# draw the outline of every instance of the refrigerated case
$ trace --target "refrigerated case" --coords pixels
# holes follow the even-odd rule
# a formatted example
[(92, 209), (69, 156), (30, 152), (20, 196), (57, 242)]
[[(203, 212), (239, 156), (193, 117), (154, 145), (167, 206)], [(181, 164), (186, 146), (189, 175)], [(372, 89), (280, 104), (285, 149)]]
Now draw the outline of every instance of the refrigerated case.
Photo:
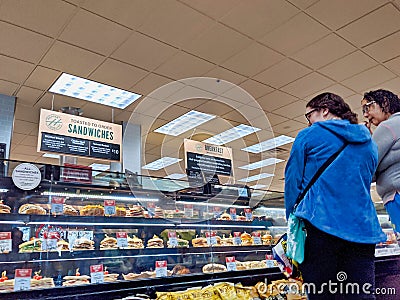
[[(230, 193), (205, 194), (201, 186), (190, 186), (183, 181), (144, 177), (133, 174), (128, 179), (125, 174), (105, 173), (88, 177), (88, 169), (73, 168), (68, 170), (54, 166), (39, 166), (43, 179), (35, 189), (27, 191), (16, 188), (10, 176), (0, 177), (1, 198), (11, 211), (0, 215), (0, 234), (4, 233), (0, 257), (0, 292), (8, 298), (41, 299), (61, 298), (68, 299), (93, 299), (99, 297), (110, 299), (137, 294), (155, 295), (155, 291), (181, 289), (223, 281), (238, 282), (251, 285), (260, 281), (284, 278), (277, 265), (270, 257), (272, 239), (269, 228), (273, 223), (267, 218), (253, 215), (249, 205), (251, 195), (244, 195), (241, 189), (237, 195)], [(21, 278), (14, 278), (17, 269), (30, 270), (30, 286), (21, 286)], [(19, 162), (7, 161), (8, 175)], [(229, 191), (243, 188), (232, 186)]]

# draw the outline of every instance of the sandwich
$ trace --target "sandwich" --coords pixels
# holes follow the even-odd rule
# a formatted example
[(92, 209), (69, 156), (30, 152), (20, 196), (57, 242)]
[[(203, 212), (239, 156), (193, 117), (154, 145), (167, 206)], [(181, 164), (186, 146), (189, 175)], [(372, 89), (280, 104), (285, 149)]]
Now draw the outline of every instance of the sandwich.
[(65, 280), (62, 285), (64, 286), (81, 285), (86, 284), (90, 284), (90, 280), (89, 282), (90, 276), (84, 275), (76, 275), (74, 276), (66, 276), (62, 278)]
[(0, 199), (0, 214), (6, 214), (11, 213), (11, 207), (8, 207), (10, 206), (4, 204), (2, 199), (1, 201)]
[[(189, 241), (183, 239), (179, 239), (178, 237), (177, 241), (177, 244), (179, 244), (175, 247), (180, 248), (188, 248), (189, 246)], [(171, 246), (169, 241), (167, 241), (167, 247), (170, 248), (174, 248), (174, 246)]]
[(45, 277), (47, 278), (42, 278), (34, 279), (36, 278), (31, 279), (31, 289), (51, 288), (55, 286), (53, 278), (49, 278)]
[(182, 265), (178, 264), (173, 268), (172, 273), (174, 275), (179, 275), (190, 274), (190, 270), (186, 267)]
[(144, 248), (143, 241), (139, 238), (134, 235), (133, 236), (132, 238), (128, 236), (127, 238), (128, 248), (138, 249), (142, 249)]
[(164, 248), (163, 240), (156, 235), (154, 235), (153, 238), (149, 239), (147, 243), (147, 248)]
[(64, 240), (60, 239), (57, 243), (57, 249), (60, 251), (69, 251), (69, 243)]
[(252, 236), (248, 233), (245, 232), (241, 234), (241, 241), (242, 241), (241, 245), (244, 246), (249, 246), (253, 245), (253, 241)]
[(207, 242), (207, 239), (203, 237), (200, 237), (192, 239), (192, 243), (193, 247), (207, 247), (209, 246)]
[(41, 251), (42, 245), (41, 247), (42, 242), (40, 239), (34, 238), (26, 242), (22, 243), (18, 246), (19, 248), (19, 253), (31, 253), (37, 251)]
[(164, 218), (164, 210), (159, 207), (155, 207), (154, 214), (154, 218)]
[(75, 240), (73, 246), (73, 250), (94, 250), (94, 242), (86, 238), (80, 238)]
[(18, 211), (19, 214), (23, 214), (38, 215), (46, 215), (47, 213), (47, 211), (45, 209), (38, 205), (30, 204), (25, 204), (21, 205)]
[(100, 205), (85, 205), (80, 211), (80, 215), (83, 216), (104, 216), (104, 207)]
[(113, 273), (110, 274), (106, 272), (104, 272), (104, 282), (113, 282), (117, 281), (117, 279), (119, 276), (119, 274)]
[(107, 250), (114, 249), (118, 249), (117, 244), (117, 239), (112, 237), (110, 237), (106, 235), (106, 236), (100, 243), (100, 250)]
[(212, 273), (223, 272), (227, 271), (227, 268), (223, 265), (222, 264), (210, 263), (211, 264), (207, 264), (202, 267), (202, 272), (205, 273)]
[(144, 210), (142, 206), (138, 205), (133, 205), (132, 208), (131, 206), (127, 212), (126, 216), (131, 217), (143, 217), (144, 215)]
[(68, 205), (64, 204), (63, 213), (65, 215), (73, 216), (77, 216), (79, 215), (79, 211), (72, 206), (73, 205)]
[(126, 208), (122, 207), (116, 207), (116, 212), (115, 216), (124, 217), (127, 215), (127, 211)]
[(265, 245), (271, 245), (272, 243), (272, 235), (268, 234), (264, 234), (261, 238), (262, 240), (262, 244)]
[(219, 220), (232, 220), (232, 216), (231, 215), (227, 213), (223, 213), (220, 217)]
[(220, 246), (234, 246), (234, 239), (231, 237), (227, 238), (223, 237), (225, 238), (222, 238), (220, 242)]

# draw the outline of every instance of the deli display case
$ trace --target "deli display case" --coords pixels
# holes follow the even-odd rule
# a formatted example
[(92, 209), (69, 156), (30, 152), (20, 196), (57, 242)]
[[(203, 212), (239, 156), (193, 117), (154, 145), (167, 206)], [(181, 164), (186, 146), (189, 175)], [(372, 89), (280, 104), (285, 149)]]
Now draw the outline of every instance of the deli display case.
[[(25, 170), (22, 162), (4, 161), (5, 173), (0, 178), (0, 253), (0, 298), (15, 299), (115, 299), (140, 294), (156, 298), (154, 292), (188, 288), (201, 284), (205, 285), (224, 281), (253, 285), (257, 283), (284, 277), (271, 255), (271, 247), (273, 240), (270, 229), (273, 224), (269, 218), (255, 215), (250, 207), (251, 191), (240, 186), (207, 188), (208, 194), (204, 194), (204, 186), (189, 184), (183, 181), (144, 177), (128, 173), (102, 173), (97, 175), (91, 170), (74, 166), (65, 167), (29, 164)], [(25, 174), (14, 176), (17, 167), (27, 173), (39, 170), (41, 179), (33, 189), (35, 176)], [(267, 193), (258, 192), (261, 201)]]

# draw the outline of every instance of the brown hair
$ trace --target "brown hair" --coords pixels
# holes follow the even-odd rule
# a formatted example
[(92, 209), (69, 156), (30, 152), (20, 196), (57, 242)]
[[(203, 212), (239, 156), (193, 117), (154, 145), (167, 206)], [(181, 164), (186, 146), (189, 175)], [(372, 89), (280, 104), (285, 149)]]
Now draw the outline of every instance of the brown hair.
[(400, 112), (400, 101), (397, 95), (387, 90), (380, 89), (364, 93), (364, 99), (365, 99), (369, 101), (374, 101), (381, 107), (383, 112), (392, 114), (398, 112)]
[(339, 96), (333, 93), (326, 92), (316, 96), (307, 103), (306, 107), (314, 108), (318, 108), (322, 109), (327, 108), (329, 111), (331, 113), (337, 117), (348, 120), (353, 124), (357, 124), (358, 122), (357, 114), (351, 111), (351, 109), (347, 103)]

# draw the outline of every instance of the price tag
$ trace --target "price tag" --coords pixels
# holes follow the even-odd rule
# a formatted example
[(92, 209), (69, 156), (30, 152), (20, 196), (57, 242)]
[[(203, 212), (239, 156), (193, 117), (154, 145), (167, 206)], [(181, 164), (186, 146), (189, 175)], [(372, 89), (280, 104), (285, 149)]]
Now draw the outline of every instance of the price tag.
[(156, 277), (166, 277), (167, 275), (167, 261), (165, 260), (163, 261), (156, 261), (155, 264)]
[(260, 232), (254, 232), (252, 233), (253, 241), (253, 245), (262, 245), (261, 234)]
[(206, 234), (207, 243), (212, 246), (217, 244), (216, 233), (215, 231), (210, 231), (212, 232), (207, 231)]
[(241, 238), (241, 232), (234, 232), (234, 245), (236, 246), (240, 246), (242, 241)]
[(54, 214), (63, 214), (64, 209), (64, 205), (65, 199), (61, 197), (52, 197), (51, 202), (51, 213)]
[(103, 283), (104, 281), (104, 274), (103, 265), (101, 264), (99, 265), (91, 265), (90, 268), (91, 283), (96, 283), (94, 284)]
[(128, 247), (127, 237), (127, 233), (125, 232), (117, 232), (116, 235), (117, 241), (117, 245), (118, 247), (123, 249)]
[(31, 281), (32, 269), (16, 269), (15, 272), (14, 291), (16, 291), (29, 290), (31, 287)]
[(250, 208), (245, 208), (244, 210), (246, 219), (247, 221), (251, 221), (253, 220), (253, 216), (252, 212)]
[(60, 236), (59, 232), (51, 232), (47, 231), (43, 233), (43, 237), (41, 246), (41, 250), (44, 251), (53, 251), (57, 250), (57, 242), (60, 238)]
[(147, 205), (147, 209), (149, 213), (150, 216), (153, 217), (155, 216), (155, 210), (156, 206), (154, 202), (148, 202)]
[(273, 256), (271, 252), (270, 251), (266, 254), (265, 259), (266, 259), (265, 262), (267, 268), (272, 268), (276, 266), (275, 261), (273, 258)]
[(226, 257), (226, 262), (227, 270), (230, 271), (236, 271), (237, 269), (235, 258), (236, 257)]
[(93, 240), (93, 231), (75, 230), (71, 230), (70, 232), (69, 230), (67, 236), (69, 244), (69, 249), (70, 247), (71, 251), (75, 243), (75, 240), (79, 238), (86, 238), (90, 240)]
[(176, 247), (178, 246), (178, 242), (176, 232), (174, 231), (169, 231), (168, 234), (169, 243), (168, 243), (170, 247)]
[(12, 243), (11, 232), (0, 232), (0, 253), (8, 253), (12, 251)]
[(230, 208), (230, 215), (232, 219), (232, 220), (236, 220), (237, 218), (236, 208)]
[(220, 217), (222, 213), (221, 211), (221, 207), (220, 207), (214, 206), (216, 207), (213, 207), (214, 216), (215, 218), (219, 218)]
[(104, 214), (107, 216), (111, 216), (116, 214), (116, 205), (115, 200), (104, 200)]
[(185, 204), (184, 207), (184, 216), (187, 218), (193, 218), (194, 213), (193, 209), (193, 205), (191, 204)]

